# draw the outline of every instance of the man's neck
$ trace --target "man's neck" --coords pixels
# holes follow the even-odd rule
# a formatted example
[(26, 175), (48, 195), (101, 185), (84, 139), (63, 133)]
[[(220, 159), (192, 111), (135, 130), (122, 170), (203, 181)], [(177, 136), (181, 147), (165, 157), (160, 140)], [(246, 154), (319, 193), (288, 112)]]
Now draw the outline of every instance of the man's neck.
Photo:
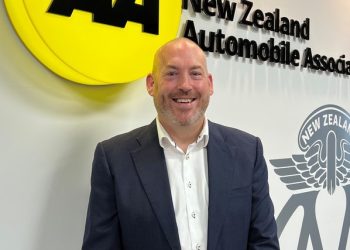
[(196, 141), (203, 128), (204, 124), (204, 117), (203, 119), (193, 124), (184, 126), (171, 124), (171, 125), (167, 124), (160, 120), (160, 122), (169, 135), (176, 144), (179, 147), (186, 153), (188, 146), (195, 141)]

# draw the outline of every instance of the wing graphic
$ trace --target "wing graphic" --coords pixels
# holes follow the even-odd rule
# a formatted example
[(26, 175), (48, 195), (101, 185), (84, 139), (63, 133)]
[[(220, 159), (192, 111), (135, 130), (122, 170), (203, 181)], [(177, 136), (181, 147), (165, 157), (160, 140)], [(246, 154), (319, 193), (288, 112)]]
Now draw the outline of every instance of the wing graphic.
[(291, 190), (297, 190), (314, 188), (319, 189), (325, 185), (327, 176), (325, 162), (321, 159), (320, 154), (322, 147), (322, 141), (316, 141), (305, 153), (305, 155), (302, 154), (294, 155), (290, 158), (278, 159), (270, 160), (270, 162), (275, 168), (274, 170), (276, 174), (280, 176), (281, 181), (286, 184), (287, 188)]
[(337, 178), (343, 187), (344, 186), (350, 183), (350, 142), (344, 139), (343, 139), (340, 144), (341, 156), (339, 160), (337, 162)]

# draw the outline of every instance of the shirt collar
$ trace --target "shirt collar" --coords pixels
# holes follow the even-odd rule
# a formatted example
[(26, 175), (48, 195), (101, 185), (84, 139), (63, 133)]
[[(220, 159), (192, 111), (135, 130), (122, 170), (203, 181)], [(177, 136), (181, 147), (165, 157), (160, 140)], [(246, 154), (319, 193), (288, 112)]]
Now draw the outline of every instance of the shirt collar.
[[(159, 142), (160, 146), (165, 149), (166, 148), (173, 147), (177, 148), (177, 146), (175, 142), (167, 132), (160, 122), (158, 117), (157, 116), (156, 121), (157, 129)], [(193, 144), (197, 144), (199, 147), (203, 147), (203, 148), (207, 146), (209, 139), (209, 129), (208, 122), (207, 118), (205, 118), (203, 127), (197, 139)]]

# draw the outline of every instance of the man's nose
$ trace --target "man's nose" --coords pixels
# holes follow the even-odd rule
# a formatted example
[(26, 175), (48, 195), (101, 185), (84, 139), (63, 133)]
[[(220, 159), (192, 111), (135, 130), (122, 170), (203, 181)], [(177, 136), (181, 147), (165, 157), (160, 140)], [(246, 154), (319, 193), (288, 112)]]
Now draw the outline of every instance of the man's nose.
[(190, 82), (190, 77), (186, 75), (183, 75), (180, 79), (178, 86), (180, 90), (181, 90), (185, 92), (189, 92), (192, 88), (191, 81)]

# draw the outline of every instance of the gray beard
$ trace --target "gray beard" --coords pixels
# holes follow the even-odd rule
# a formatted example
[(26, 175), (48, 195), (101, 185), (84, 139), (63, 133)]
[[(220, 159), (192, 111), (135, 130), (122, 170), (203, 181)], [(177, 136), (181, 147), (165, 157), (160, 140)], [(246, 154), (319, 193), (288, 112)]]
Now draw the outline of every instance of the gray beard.
[(179, 121), (171, 111), (172, 110), (167, 110), (162, 107), (156, 102), (155, 98), (153, 98), (153, 101), (156, 109), (158, 113), (165, 117), (167, 117), (173, 125), (178, 126), (188, 126), (193, 124), (197, 121), (202, 117), (204, 117), (205, 113), (206, 110), (209, 103), (209, 99), (206, 105), (204, 106), (189, 119), (187, 121), (183, 122)]

